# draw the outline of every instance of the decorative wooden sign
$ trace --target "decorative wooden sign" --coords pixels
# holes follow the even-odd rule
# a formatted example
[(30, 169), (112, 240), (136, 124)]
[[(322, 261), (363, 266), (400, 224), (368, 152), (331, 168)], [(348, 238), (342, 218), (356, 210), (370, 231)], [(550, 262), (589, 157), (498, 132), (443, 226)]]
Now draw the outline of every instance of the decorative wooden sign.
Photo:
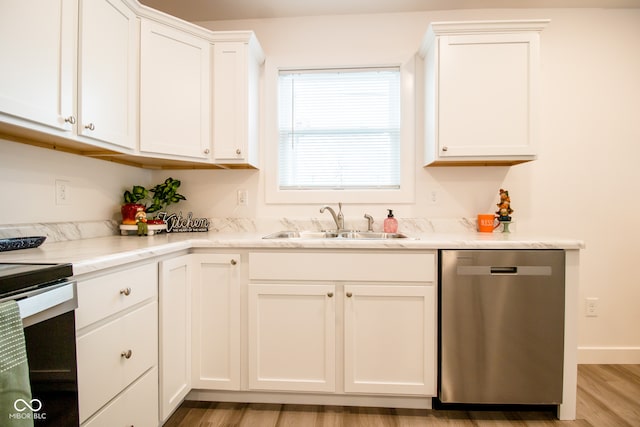
[(167, 224), (167, 232), (207, 232), (209, 228), (210, 222), (207, 218), (193, 218), (192, 212), (189, 212), (186, 217), (183, 216), (181, 211), (179, 214), (169, 214), (165, 212), (158, 212), (157, 218), (161, 219)]

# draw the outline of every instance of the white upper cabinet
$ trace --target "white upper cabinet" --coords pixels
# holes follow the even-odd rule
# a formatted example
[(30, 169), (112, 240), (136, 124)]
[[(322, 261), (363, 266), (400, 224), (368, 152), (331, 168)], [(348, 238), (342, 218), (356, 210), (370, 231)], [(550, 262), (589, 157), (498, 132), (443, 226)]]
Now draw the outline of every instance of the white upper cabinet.
[(425, 114), (425, 165), (511, 165), (536, 159), (538, 132), (539, 60), (539, 33), (549, 21), (545, 20), (530, 21), (442, 22), (432, 23), (423, 41), (419, 54), (424, 58)]
[(200, 38), (178, 29), (146, 19), (141, 19), (140, 81), (140, 152), (170, 155), (207, 160), (210, 156), (210, 44), (207, 40)]
[(253, 31), (214, 32), (160, 13), (133, 0), (7, 0), (0, 2), (0, 133), (18, 138), (22, 142), (54, 148), (65, 148), (70, 152), (150, 167), (185, 165), (207, 168), (253, 168), (258, 166), (259, 112), (259, 78), (264, 55)]
[(80, 4), (78, 89), (79, 97), (78, 134), (132, 150), (136, 148), (137, 138), (137, 75), (138, 39), (135, 13), (119, 0), (81, 0)]
[(247, 41), (225, 41), (215, 42), (213, 46), (213, 147), (214, 163), (231, 167), (258, 167), (258, 146), (259, 78), (261, 65), (264, 61), (264, 55), (253, 33), (248, 33)]
[(0, 113), (4, 121), (12, 122), (12, 118), (24, 119), (36, 124), (63, 131), (70, 131), (76, 120), (73, 103), (75, 80), (74, 74), (76, 53), (77, 2), (72, 0), (3, 0), (0, 4), (0, 56), (2, 63), (0, 70)]

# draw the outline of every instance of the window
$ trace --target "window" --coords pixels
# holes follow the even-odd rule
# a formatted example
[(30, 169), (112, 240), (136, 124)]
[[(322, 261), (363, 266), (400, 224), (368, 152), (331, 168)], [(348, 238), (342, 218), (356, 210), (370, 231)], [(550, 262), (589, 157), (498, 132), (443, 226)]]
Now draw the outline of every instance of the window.
[(278, 142), (278, 187), (280, 191), (299, 190), (399, 190), (401, 185), (401, 174), (400, 67), (369, 69), (309, 70), (279, 71)]

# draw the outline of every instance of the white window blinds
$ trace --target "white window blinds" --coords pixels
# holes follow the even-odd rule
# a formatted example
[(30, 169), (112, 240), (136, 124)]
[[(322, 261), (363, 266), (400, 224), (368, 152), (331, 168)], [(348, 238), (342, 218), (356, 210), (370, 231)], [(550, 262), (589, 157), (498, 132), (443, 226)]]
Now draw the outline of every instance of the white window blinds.
[(400, 71), (397, 67), (376, 69), (281, 71), (279, 77), (279, 189), (284, 190), (369, 189), (400, 189)]

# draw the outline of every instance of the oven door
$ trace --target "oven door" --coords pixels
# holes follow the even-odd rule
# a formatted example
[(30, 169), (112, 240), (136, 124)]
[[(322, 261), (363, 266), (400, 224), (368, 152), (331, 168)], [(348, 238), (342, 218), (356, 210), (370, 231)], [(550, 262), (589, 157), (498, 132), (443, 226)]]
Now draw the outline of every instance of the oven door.
[(23, 322), (30, 376), (34, 426), (79, 426), (77, 377), (75, 323), (74, 310), (77, 306), (75, 282), (63, 282), (63, 283), (32, 292), (18, 301)]

